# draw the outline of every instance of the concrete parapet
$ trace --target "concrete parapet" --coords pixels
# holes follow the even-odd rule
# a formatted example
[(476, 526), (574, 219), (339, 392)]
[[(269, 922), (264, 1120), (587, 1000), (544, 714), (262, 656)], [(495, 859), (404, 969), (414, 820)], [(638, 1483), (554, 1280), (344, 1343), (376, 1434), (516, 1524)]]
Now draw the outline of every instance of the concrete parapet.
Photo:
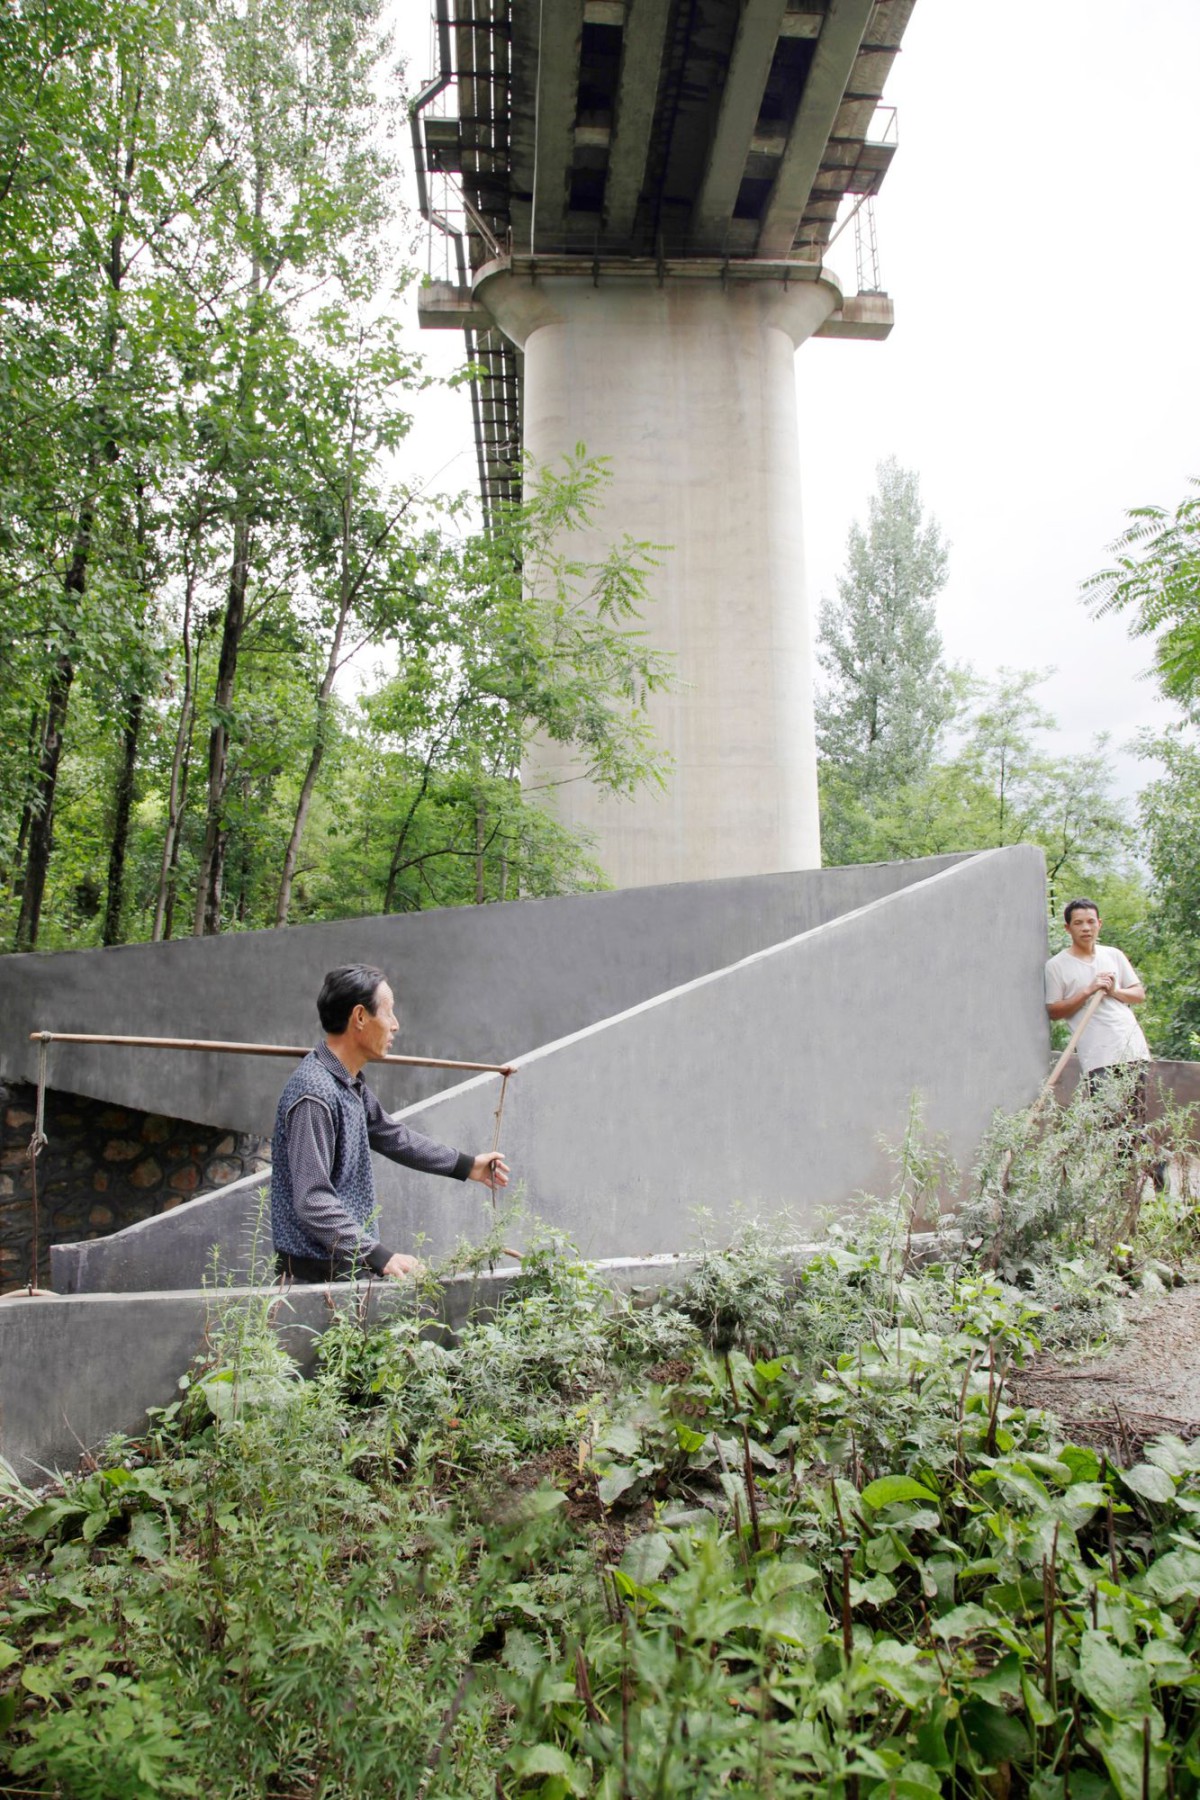
[[(734, 879), (360, 919), (173, 942), (0, 958), (0, 1079), (36, 1080), (38, 1049), (27, 1040), (31, 1029), (303, 1043), (317, 1040), (316, 995), (326, 969), (352, 961), (380, 963), (391, 975), (402, 1023), (398, 1050), (486, 1062), (505, 1061), (916, 881), (960, 859), (952, 857)], [(234, 1131), (268, 1134), (288, 1065), (272, 1059), (56, 1045), (49, 1052), (49, 1086), (67, 1092)], [(389, 1109), (408, 1105), (450, 1084), (446, 1072), (376, 1069), (372, 1081)]]
[[(340, 1311), (353, 1307), (368, 1324), (416, 1309), (414, 1289), (396, 1284), (341, 1283), (327, 1287), (197, 1289), (45, 1298), (13, 1297), (0, 1303), (0, 1454), (25, 1483), (38, 1483), (50, 1475), (76, 1468), (83, 1454), (96, 1451), (114, 1434), (136, 1435), (144, 1428), (148, 1410), (169, 1405), (178, 1395), (178, 1380), (209, 1347), (214, 1328), (229, 1309), (258, 1307), (269, 1317), (285, 1348), (306, 1373), (314, 1366), (316, 1339)], [(520, 1271), (500, 1271), (448, 1280), (438, 1304), (422, 1308), (431, 1329), (459, 1330), (468, 1318), (489, 1312)], [(684, 1280), (696, 1265), (692, 1258), (670, 1257), (653, 1260), (620, 1258), (596, 1269), (598, 1277), (614, 1290), (660, 1289)]]
[[(823, 1209), (890, 1185), (888, 1142), (901, 1137), (914, 1090), (923, 1094), (928, 1131), (942, 1133), (959, 1162), (970, 1162), (995, 1108), (1016, 1108), (1034, 1097), (1046, 1070), (1047, 1031), (1040, 978), (1045, 951), (1044, 868), (1040, 850), (1019, 846), (960, 860), (916, 882), (552, 1041), (522, 1059), (507, 1101), (502, 1142), (530, 1211), (570, 1234), (587, 1257), (671, 1252), (696, 1238), (695, 1208), (704, 1207), (725, 1223), (738, 1212), (793, 1212), (802, 1232)], [(216, 1245), (224, 1270), (243, 1270), (262, 1180), (254, 1178), (119, 1234), (57, 1253), (55, 1282), (75, 1290), (197, 1285)], [(486, 1189), (437, 1180), (376, 1160), (381, 1236), (391, 1244), (443, 1253), (462, 1235), (478, 1239), (489, 1220)], [(487, 1147), (500, 1078), (482, 1075), (404, 1110), (415, 1128), (462, 1148)]]
[[(703, 1206), (725, 1222), (741, 1207), (769, 1215), (790, 1208), (802, 1233), (829, 1206), (888, 1188), (892, 1174), (887, 1144), (900, 1140), (914, 1091), (924, 1098), (926, 1123), (960, 1162), (969, 1163), (995, 1110), (1029, 1103), (1044, 1077), (1048, 1031), (1042, 995), (1045, 930), (1043, 857), (1034, 847), (988, 852), (543, 1048), (521, 1062), (504, 1118), (504, 1147), (517, 1179), (525, 1182), (531, 1209), (568, 1232), (586, 1256), (645, 1253), (685, 1246), (695, 1235), (694, 1210)], [(434, 1252), (449, 1246), (470, 1221), (476, 1187), (463, 1196), (389, 1163), (378, 1170), (383, 1237), (403, 1247), (421, 1237)], [(485, 1075), (404, 1112), (414, 1127), (464, 1148), (485, 1139), (499, 1078)]]

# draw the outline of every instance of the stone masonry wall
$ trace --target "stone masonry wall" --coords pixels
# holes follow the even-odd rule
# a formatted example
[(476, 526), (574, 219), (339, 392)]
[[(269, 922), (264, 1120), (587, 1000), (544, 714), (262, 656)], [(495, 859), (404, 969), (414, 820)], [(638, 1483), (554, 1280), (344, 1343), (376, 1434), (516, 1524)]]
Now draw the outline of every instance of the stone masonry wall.
[[(49, 1141), (37, 1160), (39, 1231), (38, 1285), (48, 1285), (49, 1245), (103, 1236), (268, 1166), (269, 1143), (265, 1139), (116, 1106), (89, 1098), (46, 1089), (44, 1130)], [(36, 1089), (30, 1084), (0, 1084), (0, 1293), (29, 1280), (32, 1250), (33, 1216), (28, 1148), (36, 1111)]]

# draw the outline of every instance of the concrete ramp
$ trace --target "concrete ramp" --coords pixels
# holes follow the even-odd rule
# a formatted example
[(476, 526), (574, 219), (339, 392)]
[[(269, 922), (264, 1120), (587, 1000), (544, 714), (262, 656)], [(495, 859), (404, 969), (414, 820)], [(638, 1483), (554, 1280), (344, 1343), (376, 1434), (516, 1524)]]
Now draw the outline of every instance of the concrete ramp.
[[(568, 1232), (590, 1258), (685, 1249), (696, 1237), (695, 1208), (708, 1208), (724, 1228), (740, 1210), (774, 1213), (789, 1206), (806, 1234), (823, 1209), (889, 1186), (888, 1142), (900, 1138), (913, 1091), (923, 1094), (929, 1131), (942, 1134), (959, 1161), (970, 1161), (994, 1110), (1027, 1104), (1045, 1076), (1048, 1038), (1040, 978), (1046, 947), (1044, 869), (1040, 850), (1021, 846), (913, 869), (915, 879), (564, 1034), (523, 1055), (505, 1107), (503, 1146), (532, 1211)], [(226, 1270), (242, 1270), (260, 1204), (260, 1177), (103, 1239), (56, 1252), (55, 1284), (68, 1291), (193, 1287), (201, 1280), (215, 1245)], [(392, 1244), (438, 1252), (487, 1226), (487, 1191), (414, 1174), (376, 1159), (383, 1238)], [(500, 1078), (485, 1075), (415, 1103), (400, 1114), (414, 1126), (461, 1148), (488, 1148)]]

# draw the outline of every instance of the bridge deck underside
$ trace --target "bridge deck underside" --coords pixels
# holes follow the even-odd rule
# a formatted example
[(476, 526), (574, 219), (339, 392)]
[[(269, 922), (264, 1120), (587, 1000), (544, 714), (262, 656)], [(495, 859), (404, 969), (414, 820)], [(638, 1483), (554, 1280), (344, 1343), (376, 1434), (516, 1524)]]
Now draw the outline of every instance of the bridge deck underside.
[[(438, 0), (449, 28), (458, 117), (428, 118), (423, 141), (427, 166), (451, 175), (462, 187), (470, 268), (475, 272), (501, 252), (522, 257), (648, 258), (711, 257), (819, 262), (845, 198), (878, 192), (896, 145), (872, 136), (872, 121), (915, 0), (553, 0)], [(520, 363), (494, 332), (472, 344), (483, 374), (478, 386), (477, 430), (485, 505), (519, 492)]]
[[(454, 38), (459, 105), (458, 146), (441, 152), (446, 167), (456, 159), (465, 195), (494, 239), (521, 254), (573, 251), (581, 254), (785, 256), (812, 261), (828, 241), (844, 196), (877, 192), (895, 145), (871, 140), (871, 123), (915, 0), (633, 0), (556, 0), (552, 8), (521, 0), (454, 0)], [(493, 254), (482, 232), (471, 231), (472, 266), (479, 267)]]

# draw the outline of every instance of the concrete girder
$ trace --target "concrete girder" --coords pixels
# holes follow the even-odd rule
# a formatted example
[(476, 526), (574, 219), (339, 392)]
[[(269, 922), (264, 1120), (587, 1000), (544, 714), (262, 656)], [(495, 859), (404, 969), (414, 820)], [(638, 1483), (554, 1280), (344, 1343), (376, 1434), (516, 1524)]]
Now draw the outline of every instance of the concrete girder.
[(631, 0), (625, 20), (614, 129), (610, 145), (604, 201), (604, 231), (609, 243), (630, 237), (644, 180), (672, 0)]
[(692, 215), (691, 239), (699, 250), (723, 249), (753, 141), (761, 104), (786, 9), (786, 0), (747, 0), (738, 22), (737, 33), (703, 177)]
[(757, 248), (758, 255), (773, 259), (790, 254), (854, 65), (875, 5), (875, 0), (831, 0), (776, 180), (762, 219)]
[(564, 235), (569, 204), (584, 19), (584, 0), (555, 0), (553, 5), (542, 9), (539, 16), (536, 82), (537, 100), (531, 235), (533, 249), (543, 244), (553, 248)]

